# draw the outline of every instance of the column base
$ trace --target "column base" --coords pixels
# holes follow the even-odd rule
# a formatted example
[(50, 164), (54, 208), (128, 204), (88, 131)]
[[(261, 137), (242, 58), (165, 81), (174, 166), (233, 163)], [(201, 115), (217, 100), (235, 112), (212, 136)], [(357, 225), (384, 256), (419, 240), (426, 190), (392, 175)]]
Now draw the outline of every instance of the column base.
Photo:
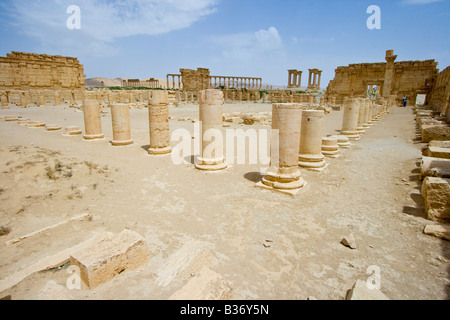
[(58, 131), (62, 129), (60, 126), (54, 125), (47, 125), (46, 128), (47, 131)]
[(299, 155), (299, 160), (298, 165), (303, 168), (313, 171), (320, 171), (324, 170), (327, 166), (327, 162), (323, 159), (325, 158), (323, 154), (319, 155)]
[(296, 172), (291, 174), (285, 174), (281, 173), (275, 168), (270, 168), (266, 174), (260, 182), (255, 185), (259, 187), (279, 192), (293, 196), (297, 193), (306, 185), (305, 181), (301, 178), (301, 174), (300, 170), (296, 169)]
[(358, 127), (357, 130), (358, 133), (365, 133), (365, 128), (363, 127)]
[(336, 158), (340, 157), (341, 153), (341, 151), (339, 150), (335, 151), (322, 151), (322, 154), (327, 157), (332, 158)]
[(41, 128), (46, 126), (46, 124), (41, 122), (31, 122), (26, 126), (29, 128)]
[(164, 148), (149, 148), (148, 150), (148, 154), (151, 155), (166, 155), (171, 153), (172, 152), (172, 148), (171, 147), (168, 147)]
[(360, 140), (360, 136), (359, 136), (357, 131), (343, 131), (342, 130), (341, 135), (347, 136), (348, 139), (352, 141), (356, 141)]
[(96, 135), (84, 135), (83, 139), (86, 141), (102, 140), (106, 139), (105, 138), (104, 134), (100, 134)]
[(352, 145), (351, 143), (341, 143), (343, 144), (338, 144), (341, 149), (350, 149)]
[(132, 140), (120, 141), (111, 141), (111, 144), (114, 146), (125, 146), (130, 145), (134, 143), (135, 142), (131, 139)]
[(219, 171), (228, 168), (228, 164), (222, 159), (223, 160), (211, 159), (206, 159), (198, 157), (198, 163), (195, 164), (195, 168), (199, 170), (206, 171)]
[(272, 187), (265, 184), (262, 181), (257, 183), (256, 186), (256, 187), (264, 189), (269, 190), (287, 195), (289, 195), (293, 197), (298, 194), (302, 189), (303, 191), (308, 184), (309, 183), (305, 182), (302, 178), (303, 183), (301, 187), (294, 189), (285, 189)]

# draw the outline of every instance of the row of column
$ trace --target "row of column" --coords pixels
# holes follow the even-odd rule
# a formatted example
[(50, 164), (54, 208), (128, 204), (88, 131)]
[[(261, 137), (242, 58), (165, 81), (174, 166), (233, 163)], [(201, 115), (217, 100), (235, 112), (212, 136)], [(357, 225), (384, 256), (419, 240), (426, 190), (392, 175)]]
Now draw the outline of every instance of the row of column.
[(180, 74), (168, 74), (166, 78), (167, 89), (181, 89), (182, 87), (182, 75)]
[[(46, 95), (48, 98), (48, 94), (46, 94), (42, 91), (37, 91), (32, 93), (28, 91), (18, 91), (14, 93), (19, 95), (18, 100), (16, 104), (19, 107), (25, 107), (29, 105), (34, 100), (40, 106), (44, 106), (46, 103)], [(1, 108), (4, 109), (9, 109), (9, 104), (11, 101), (11, 92), (5, 91), (0, 92)], [(54, 105), (62, 105), (61, 92), (62, 91), (56, 90), (52, 92), (53, 96)], [(76, 103), (76, 91), (68, 90), (68, 94), (70, 99), (70, 104), (73, 105)], [(37, 96), (37, 100), (32, 99), (32, 95)]]
[(212, 88), (214, 88), (222, 86), (230, 88), (235, 88), (260, 89), (262, 86), (262, 79), (260, 78), (235, 77), (214, 76), (210, 76), (210, 84)]

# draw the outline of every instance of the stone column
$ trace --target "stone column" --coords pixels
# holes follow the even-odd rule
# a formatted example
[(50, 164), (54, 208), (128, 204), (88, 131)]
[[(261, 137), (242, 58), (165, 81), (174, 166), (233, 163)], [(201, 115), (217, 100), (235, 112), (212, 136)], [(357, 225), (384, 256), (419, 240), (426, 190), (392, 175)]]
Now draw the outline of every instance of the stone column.
[(104, 139), (104, 135), (102, 132), (101, 118), (100, 109), (99, 105), (98, 100), (94, 99), (85, 98), (83, 102), (83, 108), (85, 128), (85, 132), (84, 139), (90, 141), (95, 140), (99, 140)]
[(128, 104), (113, 104), (111, 107), (111, 111), (113, 132), (113, 136), (112, 145), (115, 146), (123, 146), (133, 144), (133, 141), (131, 137), (130, 118), (130, 110)]
[(357, 130), (359, 134), (365, 133), (364, 123), (365, 119), (364, 120), (365, 112), (365, 105), (362, 100), (362, 99), (357, 98), (359, 99), (355, 99), (355, 102), (359, 107), (358, 119)]
[[(202, 128), (202, 140), (201, 153), (195, 165), (198, 170), (212, 171), (225, 170), (228, 166), (225, 161), (223, 153), (223, 108), (224, 100), (222, 91), (211, 89), (201, 91), (198, 98), (199, 102), (199, 118)], [(210, 137), (204, 133), (212, 134), (217, 133), (222, 134), (222, 143), (219, 141), (210, 141)]]
[(311, 170), (320, 171), (324, 169), (326, 165), (322, 151), (322, 143), (324, 124), (324, 118), (325, 114), (323, 110), (304, 110), (301, 123), (300, 146), (299, 153), (299, 159), (298, 166)]
[[(301, 172), (298, 166), (298, 159), (300, 140), (300, 128), (302, 117), (302, 109), (300, 104), (283, 104), (277, 103), (272, 105), (272, 134), (278, 129), (278, 146), (274, 145), (278, 150), (278, 165), (277, 165), (272, 153), (271, 166), (262, 180), (262, 185), (271, 188), (275, 190), (291, 192), (293, 193), (299, 190), (305, 185), (305, 181), (301, 177)], [(276, 142), (272, 140), (272, 145)]]
[(336, 158), (340, 156), (341, 152), (338, 143), (338, 138), (334, 137), (327, 137), (322, 139), (322, 154), (327, 157), (334, 158)]
[(155, 91), (148, 105), (149, 112), (150, 146), (148, 153), (152, 155), (162, 155), (171, 153), (172, 149), (170, 146), (170, 136), (168, 91)]
[(343, 124), (341, 134), (348, 136), (349, 140), (356, 141), (360, 139), (357, 129), (358, 125), (359, 111), (359, 106), (354, 103), (353, 99), (349, 99), (344, 106)]
[(363, 123), (362, 127), (366, 130), (371, 127), (368, 124), (370, 113), (368, 101), (367, 99), (362, 99), (361, 101), (362, 111), (359, 112), (363, 112)]

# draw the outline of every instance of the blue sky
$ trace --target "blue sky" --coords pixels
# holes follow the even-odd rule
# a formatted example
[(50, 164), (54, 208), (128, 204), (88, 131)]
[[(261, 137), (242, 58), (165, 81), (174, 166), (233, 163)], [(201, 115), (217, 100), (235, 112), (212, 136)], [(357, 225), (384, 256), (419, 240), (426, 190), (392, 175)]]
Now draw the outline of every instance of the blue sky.
[[(178, 73), (180, 68), (209, 68), (212, 75), (263, 77), (263, 82), (275, 85), (287, 85), (288, 69), (303, 70), (302, 85), (307, 86), (309, 68), (323, 69), (322, 85), (323, 90), (333, 78), (335, 68), (353, 63), (384, 62), (385, 50), (393, 49), (398, 56), (397, 61), (436, 59), (441, 70), (450, 65), (450, 0), (278, 0), (42, 0), (0, 0), (0, 55), (4, 56), (11, 51), (42, 53), (77, 57), (84, 66), (87, 77), (165, 78), (167, 73)], [(70, 30), (66, 27), (67, 9), (71, 5), (78, 5), (81, 11), (81, 30)], [(381, 8), (381, 30), (369, 30), (365, 24), (370, 15), (366, 11), (371, 4)]]

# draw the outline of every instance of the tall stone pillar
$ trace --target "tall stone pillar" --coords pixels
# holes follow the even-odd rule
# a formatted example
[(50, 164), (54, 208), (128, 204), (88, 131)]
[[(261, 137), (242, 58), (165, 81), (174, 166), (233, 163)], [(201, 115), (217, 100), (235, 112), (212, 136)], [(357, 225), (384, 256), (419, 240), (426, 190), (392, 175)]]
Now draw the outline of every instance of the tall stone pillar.
[(359, 106), (358, 121), (357, 130), (359, 134), (365, 133), (365, 127), (364, 129), (365, 119), (365, 107), (366, 107), (362, 100), (363, 99), (357, 98), (359, 99), (355, 99), (355, 103)]
[(344, 106), (343, 124), (341, 134), (348, 136), (349, 140), (356, 141), (360, 139), (357, 129), (358, 125), (359, 113), (359, 107), (352, 99), (348, 99)]
[[(199, 101), (199, 117), (202, 128), (202, 140), (201, 153), (196, 163), (195, 167), (200, 170), (212, 171), (225, 170), (228, 166), (225, 161), (223, 146), (223, 106), (224, 103), (223, 94), (221, 90), (208, 89), (200, 92)], [(210, 135), (216, 136), (215, 134), (222, 134), (222, 139), (217, 139), (212, 140)], [(215, 140), (222, 140), (222, 144), (218, 141)]]
[(323, 110), (304, 110), (301, 123), (300, 146), (299, 151), (299, 160), (298, 165), (301, 167), (312, 170), (319, 171), (324, 169), (326, 165), (322, 151), (322, 143), (324, 124), (324, 118), (325, 114)]
[(395, 72), (395, 61), (398, 55), (394, 55), (394, 51), (393, 50), (389, 50), (387, 51), (386, 52), (386, 59), (387, 63), (386, 67), (384, 83), (383, 92), (383, 97), (387, 97), (392, 94), (391, 93), (393, 88)]
[(152, 97), (149, 101), (148, 107), (149, 113), (150, 146), (148, 153), (152, 155), (162, 155), (171, 153), (172, 149), (170, 146), (170, 135), (168, 91), (154, 91)]
[[(265, 186), (272, 189), (293, 194), (297, 192), (305, 186), (305, 182), (301, 177), (301, 172), (298, 166), (298, 159), (300, 140), (300, 129), (302, 118), (302, 109), (300, 104), (287, 104), (277, 103), (272, 105), (272, 132), (278, 131), (278, 147), (278, 160), (277, 166), (273, 153), (271, 159), (271, 167), (262, 180), (261, 187)], [(272, 138), (272, 145), (274, 143)]]
[(85, 132), (84, 139), (90, 141), (95, 140), (99, 140), (104, 139), (104, 134), (102, 133), (101, 116), (100, 111), (100, 107), (97, 99), (93, 99), (85, 98), (83, 102), (83, 108), (85, 128)]
[(111, 111), (113, 132), (113, 136), (112, 145), (115, 146), (123, 146), (133, 144), (133, 141), (131, 136), (130, 115), (130, 109), (128, 104), (113, 104), (111, 107)]

